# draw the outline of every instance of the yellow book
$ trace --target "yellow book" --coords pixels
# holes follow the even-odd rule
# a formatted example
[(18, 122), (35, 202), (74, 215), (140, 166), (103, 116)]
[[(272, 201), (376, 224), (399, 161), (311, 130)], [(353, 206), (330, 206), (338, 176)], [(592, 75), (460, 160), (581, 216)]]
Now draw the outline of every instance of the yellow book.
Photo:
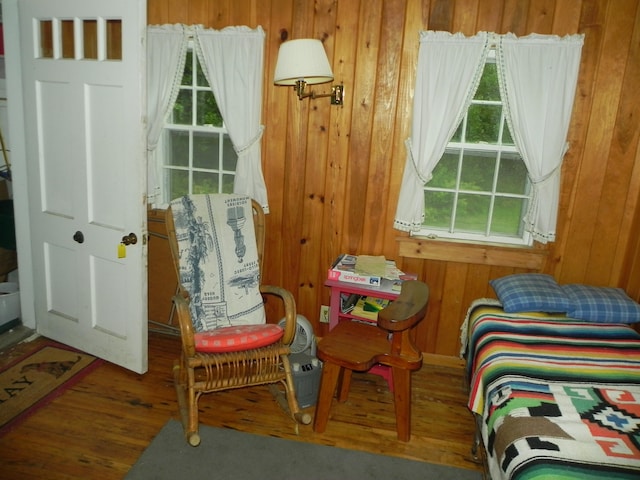
[(364, 318), (373, 321), (377, 321), (378, 312), (384, 308), (389, 302), (389, 300), (381, 299), (373, 297), (361, 297), (356, 304), (351, 313), (355, 316)]

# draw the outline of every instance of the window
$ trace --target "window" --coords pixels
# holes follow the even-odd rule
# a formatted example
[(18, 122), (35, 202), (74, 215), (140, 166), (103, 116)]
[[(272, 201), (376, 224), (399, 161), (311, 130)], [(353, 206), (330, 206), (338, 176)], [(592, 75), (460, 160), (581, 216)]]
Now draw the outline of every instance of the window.
[[(471, 37), (439, 31), (420, 32), (420, 40), (411, 136), (407, 141), (407, 160), (399, 193), (394, 228), (413, 234), (525, 245), (555, 241), (561, 181), (560, 176), (576, 87), (584, 35), (553, 36), (533, 34), (520, 38), (512, 34), (501, 35), (481, 31)], [(467, 108), (466, 117), (460, 126), (461, 108)], [(468, 96), (473, 91), (477, 93), (472, 105)], [(518, 140), (519, 151), (514, 145), (513, 138)], [(494, 48), (495, 60), (488, 57)], [(508, 119), (508, 128), (504, 121), (505, 114)], [(481, 88), (475, 88), (481, 78)]]
[(517, 244), (531, 244), (530, 235), (524, 231), (522, 220), (529, 204), (531, 187), (526, 167), (515, 145), (507, 125), (500, 95), (495, 60), (493, 56), (489, 56), (485, 65), (479, 86), (463, 120), (447, 146), (444, 154), (433, 171), (433, 178), (424, 187), (425, 217), (422, 230), (418, 234), (427, 236)]
[(163, 172), (164, 187), (163, 200), (168, 204), (172, 199), (186, 194), (199, 193), (232, 193), (237, 161), (237, 157), (212, 92), (203, 72), (197, 57), (190, 48), (187, 54), (184, 73), (178, 95), (170, 118), (164, 128), (163, 137), (165, 157)]

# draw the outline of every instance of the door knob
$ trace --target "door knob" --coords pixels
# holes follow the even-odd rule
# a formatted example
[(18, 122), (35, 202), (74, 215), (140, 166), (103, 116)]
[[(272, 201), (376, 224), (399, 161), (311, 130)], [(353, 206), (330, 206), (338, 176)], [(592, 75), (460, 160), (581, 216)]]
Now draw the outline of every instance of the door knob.
[(77, 231), (73, 236), (73, 240), (81, 244), (84, 242), (84, 236), (82, 232), (81, 231)]
[(128, 234), (130, 235), (126, 235), (122, 237), (122, 244), (127, 245), (135, 245), (137, 242), (137, 236), (133, 233)]

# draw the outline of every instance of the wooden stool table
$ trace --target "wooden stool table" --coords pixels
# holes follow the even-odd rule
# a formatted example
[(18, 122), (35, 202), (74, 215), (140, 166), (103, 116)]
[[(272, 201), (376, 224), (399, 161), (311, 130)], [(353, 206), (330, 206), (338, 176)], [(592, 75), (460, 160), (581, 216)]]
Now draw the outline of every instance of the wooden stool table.
[(317, 355), (324, 363), (314, 423), (314, 431), (323, 433), (326, 427), (333, 397), (337, 387), (338, 391), (337, 398), (340, 403), (347, 400), (352, 371), (363, 372), (378, 364), (390, 367), (394, 386), (393, 390), (398, 440), (406, 441), (410, 439), (411, 393), (411, 372), (420, 368), (423, 360), (422, 353), (415, 346), (410, 336), (410, 329), (422, 320), (426, 314), (429, 292), (428, 286), (423, 282), (412, 280), (404, 282), (399, 297), (378, 313), (377, 325), (351, 321), (341, 322), (328, 332), (318, 344)]

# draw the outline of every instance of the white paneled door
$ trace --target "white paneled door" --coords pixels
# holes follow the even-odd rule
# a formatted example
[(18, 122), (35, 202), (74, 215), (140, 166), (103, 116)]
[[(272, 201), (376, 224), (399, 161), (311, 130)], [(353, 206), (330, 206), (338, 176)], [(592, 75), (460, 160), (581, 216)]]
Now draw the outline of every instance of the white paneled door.
[(140, 373), (147, 370), (146, 194), (146, 138), (144, 120), (144, 74), (146, 15), (146, 0), (17, 0), (25, 129), (25, 145), (34, 286), (33, 290), (37, 330), (41, 334)]

